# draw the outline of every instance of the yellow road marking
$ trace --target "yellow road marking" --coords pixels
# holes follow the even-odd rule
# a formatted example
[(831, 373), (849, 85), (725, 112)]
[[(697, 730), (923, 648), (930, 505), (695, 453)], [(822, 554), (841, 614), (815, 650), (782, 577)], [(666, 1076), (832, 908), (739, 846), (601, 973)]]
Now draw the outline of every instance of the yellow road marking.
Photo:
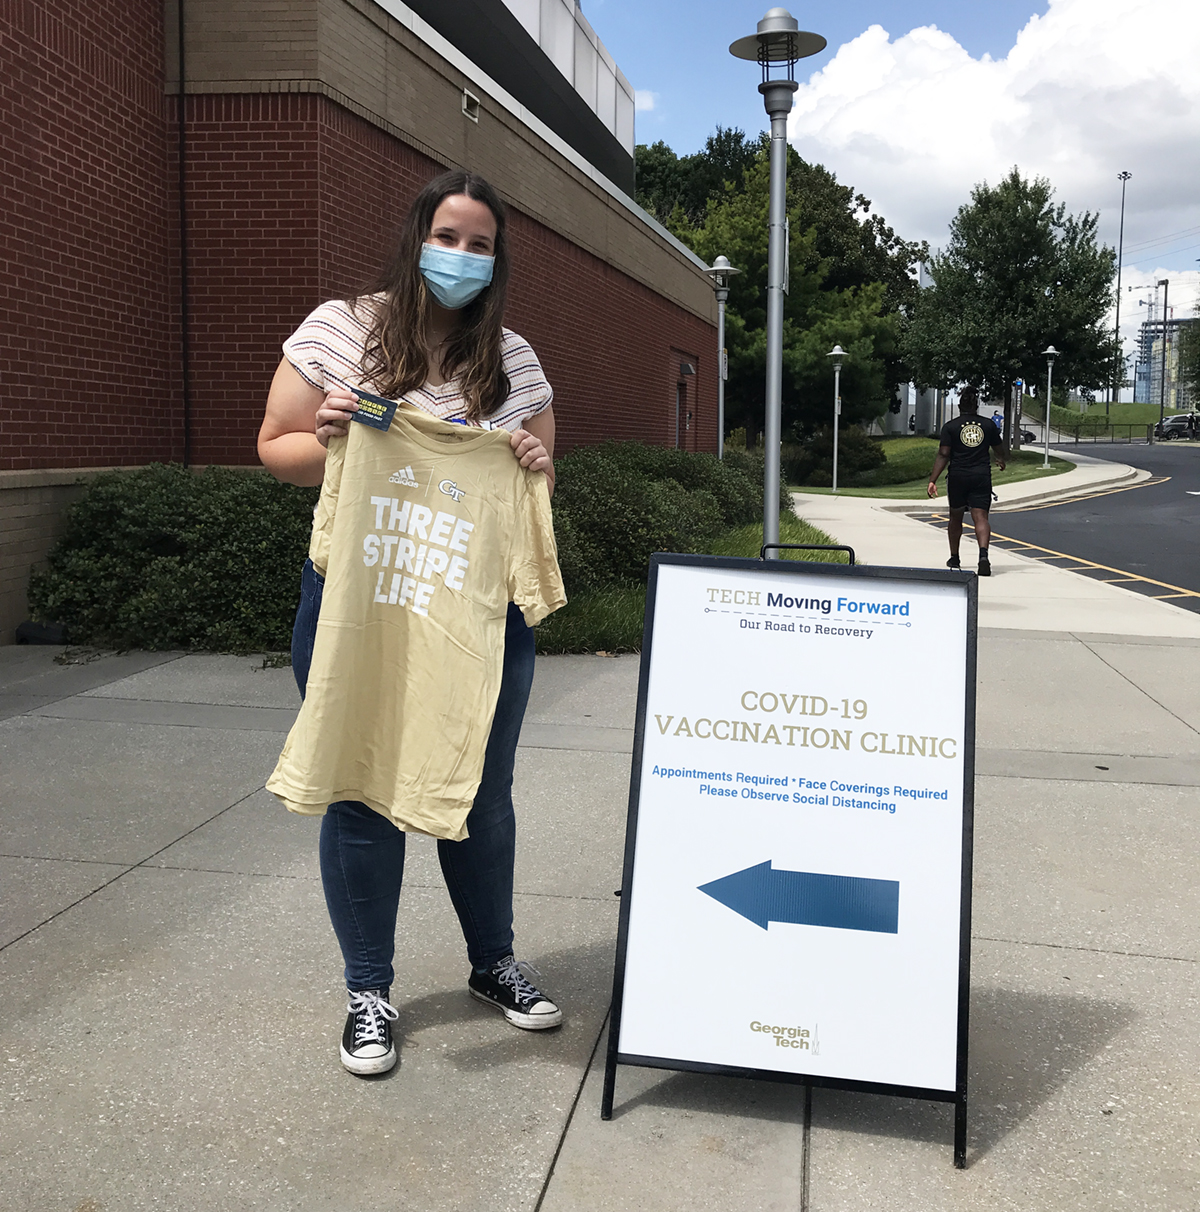
[(1005, 513), (1029, 512), (1042, 509), (1094, 499), (1108, 495), (1153, 486), (1167, 482), (1172, 477), (1165, 476), (1156, 478), (1153, 477), (1140, 483), (1067, 498), (1063, 500), (1024, 507), (1015, 504), (1012, 508), (1005, 507), (1001, 504), (999, 511)]
[[(1028, 548), (1046, 553), (1050, 557), (1073, 560), (1080, 566), (1111, 572), (1126, 580), (1134, 580), (1147, 584), (1158, 586), (1173, 592), (1169, 596), (1200, 597), (1200, 593), (1154, 579), (1104, 565), (1062, 553), (1033, 544), (1024, 544)], [(995, 538), (1005, 541), (1012, 541), (1005, 536), (993, 533)], [(1064, 569), (1070, 571), (1074, 569)]]

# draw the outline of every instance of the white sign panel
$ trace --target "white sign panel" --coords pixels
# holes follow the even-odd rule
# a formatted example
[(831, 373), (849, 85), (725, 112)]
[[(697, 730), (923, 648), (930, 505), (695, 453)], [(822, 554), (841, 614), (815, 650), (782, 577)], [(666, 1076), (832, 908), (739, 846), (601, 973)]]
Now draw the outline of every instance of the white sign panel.
[(712, 561), (709, 566), (666, 560), (658, 564), (632, 843), (616, 1052), (628, 1061), (643, 1058), (952, 1092), (957, 1084), (964, 836), (964, 760), (970, 750), (967, 674), (969, 595), (966, 580), (798, 571), (795, 564)]

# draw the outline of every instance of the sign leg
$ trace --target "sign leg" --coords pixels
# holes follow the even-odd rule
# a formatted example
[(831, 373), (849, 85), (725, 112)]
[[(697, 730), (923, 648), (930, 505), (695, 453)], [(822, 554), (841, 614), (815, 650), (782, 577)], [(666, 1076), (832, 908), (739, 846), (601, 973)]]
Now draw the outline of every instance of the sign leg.
[(957, 1169), (966, 1169), (967, 1125), (967, 1099), (965, 1093), (959, 1096), (955, 1103), (954, 1138), (954, 1164)]
[(606, 1121), (611, 1120), (615, 1088), (616, 1064), (610, 1055), (606, 1060), (605, 1074), (603, 1087), (601, 1111), (601, 1120)]

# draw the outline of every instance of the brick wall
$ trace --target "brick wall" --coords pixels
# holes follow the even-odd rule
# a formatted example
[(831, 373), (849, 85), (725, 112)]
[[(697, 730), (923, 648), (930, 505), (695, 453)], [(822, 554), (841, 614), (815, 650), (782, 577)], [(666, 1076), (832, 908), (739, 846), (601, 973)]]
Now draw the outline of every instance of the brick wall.
[(318, 204), (319, 152), (318, 97), (292, 94), (189, 96), (187, 97), (187, 187), (189, 308), (189, 359), (191, 390), (191, 458), (196, 464), (257, 462), (254, 440), (282, 340), (311, 307), (310, 300), (320, 293), (319, 254), (320, 208)]
[(0, 411), (0, 470), (133, 464), (179, 456), (181, 443), (178, 409), (179, 380), (173, 346), (173, 298), (167, 273), (172, 247), (162, 55), (162, 16), (160, 0), (114, 0), (101, 6), (68, 0), (0, 0)]
[[(0, 0), (0, 428), (0, 470), (131, 465), (183, 457), (182, 377), (179, 350), (176, 102), (164, 93), (162, 6), (157, 1)], [(192, 459), (197, 463), (254, 462), (254, 438), (281, 341), (318, 301), (348, 292), (372, 274), (415, 191), (442, 166), (377, 124), (316, 92), (189, 95), (187, 161)], [(545, 191), (512, 214), (514, 269), (508, 323), (534, 343), (556, 391), (561, 448), (614, 435), (672, 444), (679, 349), (700, 369), (686, 384), (694, 416), (681, 444), (702, 450), (715, 445), (714, 333), (707, 322), (530, 214), (561, 211), (579, 185), (545, 163)], [(625, 249), (627, 220), (605, 225), (600, 208), (590, 245)], [(472, 127), (468, 138), (485, 161), (497, 149)], [(488, 132), (507, 148), (512, 134), (498, 124)], [(600, 204), (584, 189), (577, 201), (594, 209)]]
[[(443, 167), (340, 106), (317, 94), (217, 95), (189, 99), (189, 255), (194, 461), (233, 464), (257, 461), (253, 442), (282, 341), (316, 303), (351, 292), (376, 271), (414, 194)], [(672, 445), (679, 361), (692, 361), (700, 373), (686, 383), (694, 419), (682, 442), (689, 449), (715, 450), (716, 387), (713, 327), (515, 209), (511, 214), (513, 270), (507, 323), (533, 343), (555, 389), (560, 449), (619, 436)]]

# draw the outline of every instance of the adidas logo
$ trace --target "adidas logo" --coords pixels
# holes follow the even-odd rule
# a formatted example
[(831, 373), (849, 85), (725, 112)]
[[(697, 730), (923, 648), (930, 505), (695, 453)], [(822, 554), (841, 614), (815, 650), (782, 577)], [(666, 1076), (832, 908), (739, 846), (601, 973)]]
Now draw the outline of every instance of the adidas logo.
[(420, 486), (414, 476), (411, 465), (404, 468), (393, 473), (389, 478), (389, 483), (396, 483), (416, 488)]

